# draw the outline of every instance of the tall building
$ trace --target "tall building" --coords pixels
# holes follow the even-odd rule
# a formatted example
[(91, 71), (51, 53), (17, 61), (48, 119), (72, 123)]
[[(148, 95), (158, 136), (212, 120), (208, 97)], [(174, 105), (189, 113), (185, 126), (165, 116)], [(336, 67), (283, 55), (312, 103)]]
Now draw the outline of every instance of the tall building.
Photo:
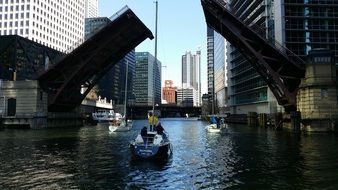
[(298, 2), (295, 2), (291, 0), (275, 0), (274, 8), (275, 30), (275, 39), (284, 45), (293, 52), (305, 60), (311, 50), (319, 48), (325, 48), (330, 50), (334, 55), (337, 61), (338, 55), (338, 12), (338, 1), (334, 0), (319, 1), (317, 0), (306, 0)]
[[(309, 0), (298, 1), (292, 0), (267, 0), (263, 4), (261, 0), (246, 0), (240, 2), (233, 0), (228, 2), (228, 6), (234, 14), (249, 26), (254, 25), (259, 26), (265, 30), (266, 38), (274, 39), (300, 57), (305, 60), (310, 50), (321, 48), (329, 49), (334, 55), (337, 61), (338, 53), (338, 43), (337, 39), (338, 33), (338, 22), (337, 11), (338, 1), (332, 0), (325, 1)], [(228, 49), (229, 55), (228, 57), (229, 61), (229, 90), (232, 109), (234, 113), (242, 112), (243, 110), (261, 112), (272, 113), (282, 108), (277, 105), (275, 98), (264, 81), (243, 57), (235, 48), (230, 45)]]
[[(133, 104), (135, 99), (133, 85), (135, 74), (135, 67), (136, 63), (135, 56), (135, 50), (130, 52), (116, 64), (112, 66), (93, 89), (89, 95), (97, 94), (93, 97), (101, 96), (102, 98), (106, 98), (113, 101), (114, 105), (120, 104), (124, 104), (124, 96), (126, 80), (125, 80), (127, 69), (127, 63), (128, 65), (128, 71), (127, 76), (128, 74), (127, 87), (127, 95), (128, 105)], [(85, 18), (85, 39), (89, 38), (95, 31), (99, 30), (100, 27), (110, 22), (110, 19), (106, 17), (98, 17), (94, 18)]]
[(59, 51), (66, 52), (73, 48), (76, 42), (82, 41), (84, 36), (85, 0), (22, 0), (0, 0), (0, 35), (12, 35), (16, 34), (33, 41)]
[(194, 88), (190, 87), (186, 87), (184, 88), (178, 88), (177, 91), (177, 103), (179, 106), (186, 107), (193, 107), (195, 102), (196, 102), (196, 96), (197, 92)]
[[(208, 89), (207, 93), (209, 97), (209, 102), (208, 106), (210, 106), (211, 107), (207, 110), (211, 110), (209, 114), (214, 114), (215, 112), (215, 98), (214, 73), (214, 34), (216, 32), (212, 29), (211, 28), (207, 27), (207, 78), (208, 86), (207, 84)], [(203, 97), (206, 98), (206, 95)], [(206, 103), (206, 101), (203, 102)]]
[[(208, 114), (220, 113), (224, 113), (225, 111), (227, 99), (227, 94), (226, 81), (227, 83), (226, 74), (226, 41), (223, 36), (218, 33), (211, 28), (207, 27), (207, 46), (208, 78), (208, 91), (209, 101), (210, 109), (209, 107), (210, 113)], [(206, 98), (206, 95), (203, 96)]]
[[(228, 81), (229, 105), (231, 113), (235, 114), (239, 114), (251, 112), (268, 113), (273, 113), (278, 109), (277, 102), (275, 98), (263, 79), (250, 64), (241, 54), (238, 50), (231, 45), (227, 46), (228, 57)], [(228, 6), (233, 10), (236, 16), (248, 25), (258, 25), (265, 29), (267, 35), (274, 33), (273, 17), (273, 4), (272, 0), (267, 0), (263, 4), (261, 0), (245, 0), (241, 3), (233, 0), (228, 2)]]
[(155, 60), (155, 57), (148, 52), (136, 52), (136, 57), (135, 78), (134, 82), (135, 102), (136, 105), (148, 106), (152, 106), (157, 104), (160, 105), (161, 103), (161, 68), (162, 68), (160, 60)]
[(201, 106), (201, 52), (202, 51), (198, 50), (195, 55), (190, 52), (186, 52), (186, 54), (182, 56), (182, 88), (193, 88), (196, 92), (197, 93), (192, 93), (196, 96), (194, 99), (194, 106)]
[(98, 17), (98, 0), (85, 0), (85, 18), (93, 18)]
[(163, 100), (165, 100), (167, 104), (176, 104), (176, 87), (173, 86), (173, 81), (171, 80), (165, 80), (165, 87), (164, 85), (162, 92), (163, 90)]
[(85, 18), (85, 39), (87, 39), (91, 37), (97, 31), (99, 31), (100, 27), (101, 27), (109, 23), (110, 21), (110, 19), (106, 17), (93, 17), (91, 18)]
[(216, 113), (225, 113), (227, 98), (227, 91), (226, 84), (227, 80), (226, 75), (226, 45), (226, 41), (223, 36), (216, 32), (214, 32), (214, 85), (215, 89), (216, 109)]

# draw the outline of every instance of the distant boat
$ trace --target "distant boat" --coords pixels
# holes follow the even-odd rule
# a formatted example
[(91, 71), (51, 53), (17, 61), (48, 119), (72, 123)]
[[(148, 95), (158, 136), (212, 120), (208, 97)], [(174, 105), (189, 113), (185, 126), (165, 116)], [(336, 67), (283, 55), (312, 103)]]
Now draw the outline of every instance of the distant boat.
[(227, 131), (227, 127), (226, 124), (222, 123), (224, 124), (218, 124), (221, 126), (217, 127), (217, 124), (211, 124), (206, 126), (205, 129), (208, 131), (206, 132), (215, 133), (219, 133), (223, 131)]
[(99, 123), (108, 122), (113, 121), (116, 116), (116, 115), (113, 110), (100, 109), (92, 113), (92, 116), (93, 120), (97, 121)]
[(158, 135), (156, 131), (148, 131), (146, 137), (142, 137), (140, 133), (136, 139), (131, 141), (129, 145), (130, 150), (132, 154), (132, 159), (137, 160), (155, 160), (164, 161), (168, 159), (169, 159), (172, 154), (173, 150), (172, 146), (168, 138), (169, 138), (168, 134), (166, 134), (167, 138), (163, 138), (163, 136), (159, 134)]
[(131, 120), (127, 120), (127, 124), (124, 119), (123, 117), (120, 121), (115, 121), (117, 122), (121, 122), (117, 124), (110, 124), (109, 127), (109, 131), (112, 132), (123, 132), (131, 130), (131, 129), (133, 125), (133, 121)]
[(134, 121), (127, 119), (127, 109), (126, 111), (127, 103), (127, 95), (128, 77), (128, 61), (126, 61), (126, 67), (125, 90), (124, 107), (124, 116), (119, 118), (115, 118), (114, 120), (110, 122), (109, 129), (110, 132), (121, 132), (128, 131), (132, 128), (133, 124), (133, 122)]

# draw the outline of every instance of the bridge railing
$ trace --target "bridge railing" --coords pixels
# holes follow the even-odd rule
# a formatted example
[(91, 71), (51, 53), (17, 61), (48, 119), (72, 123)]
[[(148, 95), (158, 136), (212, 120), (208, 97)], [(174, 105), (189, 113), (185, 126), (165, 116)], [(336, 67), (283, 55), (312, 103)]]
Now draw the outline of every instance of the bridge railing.
[(238, 19), (243, 25), (247, 27), (253, 31), (269, 44), (276, 49), (288, 59), (295, 64), (299, 65), (303, 65), (305, 64), (304, 60), (300, 58), (300, 57), (290, 50), (284, 46), (279, 42), (274, 39), (274, 37), (267, 35), (267, 32), (263, 28), (256, 24), (254, 24), (248, 25), (244, 23), (244, 21), (237, 17), (234, 12), (229, 5), (228, 1), (226, 0), (212, 0), (215, 2), (220, 6), (226, 9), (233, 17)]

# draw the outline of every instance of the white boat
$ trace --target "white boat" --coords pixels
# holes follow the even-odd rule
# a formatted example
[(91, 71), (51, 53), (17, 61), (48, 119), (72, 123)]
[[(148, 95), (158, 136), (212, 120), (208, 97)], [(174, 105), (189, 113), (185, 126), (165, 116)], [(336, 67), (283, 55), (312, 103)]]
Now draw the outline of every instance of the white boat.
[(122, 122), (114, 124), (109, 125), (109, 131), (112, 132), (120, 132), (129, 131), (132, 127), (133, 123), (132, 120), (128, 120), (127, 123), (123, 120), (123, 117), (120, 121)]
[(125, 121), (127, 116), (127, 91), (128, 73), (128, 60), (126, 63), (126, 75), (125, 82), (126, 80), (125, 86), (125, 90), (124, 107), (124, 116), (120, 115), (122, 116), (118, 118), (115, 118), (115, 120), (111, 121), (109, 127), (109, 131), (112, 132), (121, 132), (128, 131), (132, 128), (133, 124), (132, 120), (129, 120)]
[(207, 125), (205, 128), (208, 132), (213, 133), (218, 133), (225, 130), (226, 132), (227, 128), (226, 124), (220, 124), (220, 127), (217, 127), (217, 124), (209, 124), (211, 125)]
[(132, 159), (135, 160), (148, 160), (165, 161), (169, 159), (172, 155), (173, 151), (173, 148), (169, 140), (169, 136), (166, 132), (166, 138), (163, 138), (163, 136), (159, 134), (158, 135), (156, 131), (148, 131), (146, 136), (142, 137), (140, 133), (138, 136), (128, 144), (132, 155)]
[(113, 110), (100, 109), (98, 110), (97, 111), (92, 113), (92, 116), (93, 120), (97, 121), (98, 123), (107, 122), (114, 120), (116, 114), (115, 114)]

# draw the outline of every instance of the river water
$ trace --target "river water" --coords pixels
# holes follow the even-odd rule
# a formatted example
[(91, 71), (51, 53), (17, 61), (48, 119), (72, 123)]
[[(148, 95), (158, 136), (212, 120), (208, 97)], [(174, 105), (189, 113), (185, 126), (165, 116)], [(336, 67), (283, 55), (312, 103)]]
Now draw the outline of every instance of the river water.
[(25, 130), (5, 129), (0, 131), (0, 189), (176, 189), (298, 189), (338, 189), (338, 135), (325, 133), (305, 134), (294, 134), (287, 131), (275, 131), (271, 129), (253, 128), (241, 125), (229, 125), (228, 133), (214, 134), (207, 133), (204, 127), (207, 123), (200, 121), (174, 120), (162, 120), (162, 124), (169, 133), (174, 149), (173, 157), (166, 163), (142, 162), (131, 161), (128, 146), (128, 142), (139, 133), (141, 128), (146, 124), (147, 120), (139, 120), (134, 122), (134, 127), (130, 132), (109, 133), (106, 125), (89, 126), (78, 128), (66, 128), (39, 130)]

